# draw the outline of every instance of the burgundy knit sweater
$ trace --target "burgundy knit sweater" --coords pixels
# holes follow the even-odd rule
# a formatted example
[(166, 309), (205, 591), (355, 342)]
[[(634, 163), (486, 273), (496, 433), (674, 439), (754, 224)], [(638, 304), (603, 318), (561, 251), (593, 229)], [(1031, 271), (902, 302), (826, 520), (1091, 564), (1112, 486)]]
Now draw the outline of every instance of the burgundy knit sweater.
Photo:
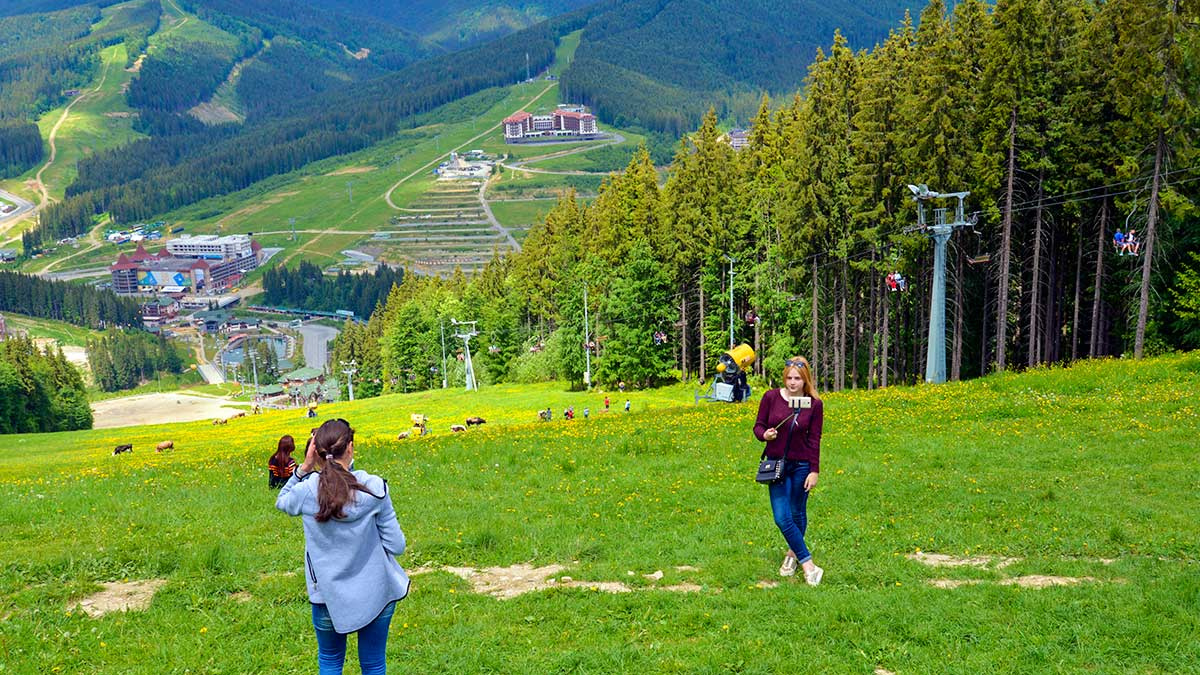
[(753, 435), (760, 441), (765, 441), (764, 434), (767, 429), (778, 426), (778, 435), (775, 440), (766, 442), (766, 455), (771, 458), (783, 457), (786, 448), (786, 460), (809, 461), (810, 471), (819, 473), (820, 444), (823, 422), (823, 402), (814, 396), (811, 408), (800, 409), (794, 420), (792, 410), (778, 389), (770, 389), (762, 397)]

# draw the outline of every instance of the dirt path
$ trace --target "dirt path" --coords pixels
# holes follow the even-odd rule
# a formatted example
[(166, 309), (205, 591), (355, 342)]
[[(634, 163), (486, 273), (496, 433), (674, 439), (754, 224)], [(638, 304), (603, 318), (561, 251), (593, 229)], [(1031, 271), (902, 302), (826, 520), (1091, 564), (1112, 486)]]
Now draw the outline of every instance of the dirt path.
[(480, 203), (485, 215), (493, 229), (505, 237), (513, 251), (521, 251), (521, 246), (513, 236), (510, 231), (499, 222), (495, 217), (485, 196), (486, 191), (489, 181), (485, 181), (479, 188), (478, 196)]
[(77, 103), (100, 92), (104, 84), (112, 64), (112, 60), (105, 64), (100, 81), (93, 89), (80, 93), (67, 106), (49, 134), (48, 141), (50, 148), (50, 156), (45, 164), (37, 173), (34, 179), (36, 185), (42, 196), (41, 202), (37, 208), (39, 210), (50, 203), (51, 199), (45, 184), (42, 179), (43, 174), (55, 161), (57, 152), (56, 137), (61, 126), (68, 118), (71, 110)]

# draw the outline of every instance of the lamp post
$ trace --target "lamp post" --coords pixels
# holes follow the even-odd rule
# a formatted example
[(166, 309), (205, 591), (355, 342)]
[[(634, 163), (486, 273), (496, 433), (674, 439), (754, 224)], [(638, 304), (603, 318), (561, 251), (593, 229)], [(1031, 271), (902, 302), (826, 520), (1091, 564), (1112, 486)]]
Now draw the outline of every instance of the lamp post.
[(343, 361), (341, 364), (343, 368), (341, 372), (346, 375), (347, 378), (349, 401), (354, 402), (353, 382), (353, 376), (357, 371), (357, 366), (356, 359), (352, 359), (349, 363)]

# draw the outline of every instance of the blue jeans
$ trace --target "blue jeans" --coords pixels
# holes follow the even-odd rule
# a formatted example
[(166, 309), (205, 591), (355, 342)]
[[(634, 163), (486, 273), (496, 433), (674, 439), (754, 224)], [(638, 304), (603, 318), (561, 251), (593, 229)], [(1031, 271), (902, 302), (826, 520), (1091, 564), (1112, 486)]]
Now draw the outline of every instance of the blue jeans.
[(812, 556), (806, 545), (804, 537), (807, 525), (806, 508), (808, 493), (804, 488), (804, 483), (809, 471), (809, 463), (805, 461), (795, 461), (787, 460), (785, 464), (781, 479), (769, 485), (769, 493), (774, 520), (791, 550), (795, 553), (799, 564), (811, 560)]
[[(390, 621), (396, 605), (394, 601), (387, 605), (373, 621), (357, 631), (359, 661), (362, 675), (386, 675), (386, 647)], [(336, 633), (325, 604), (312, 603), (313, 622), (317, 638), (319, 675), (342, 675), (347, 643), (347, 634)]]

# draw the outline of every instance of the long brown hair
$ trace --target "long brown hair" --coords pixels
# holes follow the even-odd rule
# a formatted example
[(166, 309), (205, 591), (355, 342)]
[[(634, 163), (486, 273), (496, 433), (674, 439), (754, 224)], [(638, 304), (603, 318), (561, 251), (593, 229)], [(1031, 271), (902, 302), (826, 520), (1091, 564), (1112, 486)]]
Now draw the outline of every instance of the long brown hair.
[(344, 456), (354, 440), (354, 431), (344, 419), (333, 419), (325, 422), (314, 431), (312, 441), (323, 462), (323, 466), (318, 483), (318, 499), (319, 509), (314, 518), (319, 522), (325, 522), (333, 518), (343, 518), (345, 506), (353, 501), (355, 490), (371, 493), (366, 487), (357, 481), (353, 474), (336, 460)]
[(295, 449), (294, 438), (290, 435), (284, 435), (278, 440), (277, 450), (271, 457), (268, 464), (282, 468), (286, 467), (293, 462), (292, 454)]
[(790, 372), (794, 370), (798, 372), (803, 382), (803, 391), (804, 395), (814, 398), (819, 398), (815, 385), (813, 375), (808, 360), (801, 356), (796, 356), (786, 361), (782, 372), (782, 376), (785, 382)]

